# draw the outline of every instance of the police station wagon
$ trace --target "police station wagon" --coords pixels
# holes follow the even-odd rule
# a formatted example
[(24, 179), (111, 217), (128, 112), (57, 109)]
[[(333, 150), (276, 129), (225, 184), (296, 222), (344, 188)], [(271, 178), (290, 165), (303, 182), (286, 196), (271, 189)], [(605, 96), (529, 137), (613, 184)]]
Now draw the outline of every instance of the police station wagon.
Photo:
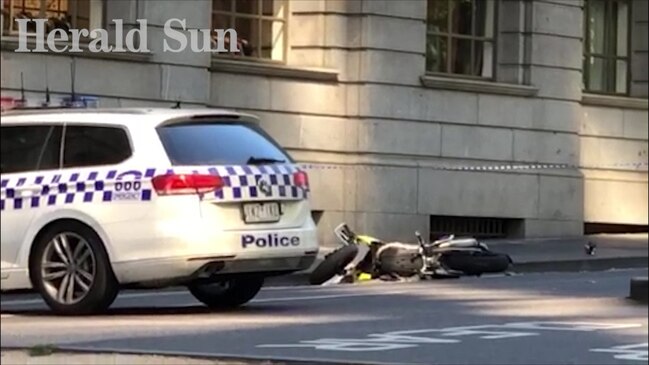
[(285, 151), (260, 128), (256, 117), (229, 111), (209, 109), (66, 109), (61, 110), (13, 111), (2, 115), (1, 123), (1, 290), (36, 288), (51, 309), (60, 313), (90, 313), (105, 310), (115, 300), (120, 287), (155, 288), (184, 284), (198, 300), (211, 307), (234, 307), (246, 303), (258, 293), (266, 277), (307, 269), (313, 262), (318, 252), (315, 225), (310, 215), (308, 178)]

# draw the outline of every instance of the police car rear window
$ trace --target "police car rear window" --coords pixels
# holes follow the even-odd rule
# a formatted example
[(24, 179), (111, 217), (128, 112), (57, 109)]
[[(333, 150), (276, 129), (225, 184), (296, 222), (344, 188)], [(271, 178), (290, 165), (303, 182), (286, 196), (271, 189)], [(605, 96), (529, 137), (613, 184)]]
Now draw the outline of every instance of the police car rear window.
[(279, 145), (260, 128), (255, 125), (238, 123), (206, 123), (186, 123), (167, 125), (158, 128), (158, 133), (165, 149), (173, 165), (243, 165), (251, 163), (251, 159), (274, 161), (292, 162), (290, 157), (284, 153)]

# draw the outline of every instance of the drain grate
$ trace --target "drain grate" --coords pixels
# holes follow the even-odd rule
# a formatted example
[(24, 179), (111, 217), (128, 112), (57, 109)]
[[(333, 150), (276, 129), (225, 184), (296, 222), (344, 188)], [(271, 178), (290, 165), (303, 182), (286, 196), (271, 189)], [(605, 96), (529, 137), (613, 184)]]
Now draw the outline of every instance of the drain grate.
[(472, 236), (478, 238), (503, 238), (508, 236), (512, 229), (521, 220), (515, 219), (496, 218), (474, 217), (444, 216), (430, 216), (430, 231), (431, 239), (441, 236), (451, 234), (458, 236)]

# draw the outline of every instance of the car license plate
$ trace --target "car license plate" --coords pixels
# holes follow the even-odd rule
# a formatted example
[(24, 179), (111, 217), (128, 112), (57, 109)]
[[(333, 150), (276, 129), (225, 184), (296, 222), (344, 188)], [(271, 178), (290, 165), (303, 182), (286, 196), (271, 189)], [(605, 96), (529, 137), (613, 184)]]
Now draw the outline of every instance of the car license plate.
[(276, 222), (280, 220), (281, 212), (279, 203), (275, 202), (267, 202), (263, 203), (253, 203), (243, 204), (244, 223), (259, 223)]

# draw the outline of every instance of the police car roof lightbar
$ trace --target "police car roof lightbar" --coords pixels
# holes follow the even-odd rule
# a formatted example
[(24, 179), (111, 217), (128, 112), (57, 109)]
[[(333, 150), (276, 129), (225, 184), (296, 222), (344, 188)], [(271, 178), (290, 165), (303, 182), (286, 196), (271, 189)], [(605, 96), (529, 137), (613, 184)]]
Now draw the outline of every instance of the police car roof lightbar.
[[(64, 98), (56, 105), (51, 105), (51, 93), (49, 87), (48, 67), (45, 65), (46, 80), (45, 91), (45, 102), (36, 103), (39, 105), (33, 105), (29, 106), (25, 97), (24, 80), (24, 75), (21, 71), (21, 84), (20, 88), (21, 94), (21, 99), (11, 101), (11, 106), (5, 109), (3, 106), (2, 111), (17, 110), (32, 110), (55, 109), (88, 108), (96, 108), (98, 105), (98, 100), (96, 97), (83, 95), (79, 96), (76, 94), (75, 87), (75, 64), (74, 60), (71, 64), (71, 91), (70, 96)], [(7, 100), (14, 98), (3, 98), (3, 103)]]
[(74, 104), (75, 100), (76, 102), (75, 88), (75, 61), (73, 57), (71, 64), (70, 63), (71, 71), (71, 103)]
[(46, 94), (46, 98), (44, 106), (49, 106), (50, 104), (50, 93), (49, 86), (48, 67), (47, 62), (45, 62), (45, 70), (46, 76), (45, 80), (46, 82), (46, 88), (45, 92)]
[(24, 87), (23, 72), (20, 73), (21, 79), (21, 98), (19, 101), (24, 105), (25, 101), (26, 103)]

